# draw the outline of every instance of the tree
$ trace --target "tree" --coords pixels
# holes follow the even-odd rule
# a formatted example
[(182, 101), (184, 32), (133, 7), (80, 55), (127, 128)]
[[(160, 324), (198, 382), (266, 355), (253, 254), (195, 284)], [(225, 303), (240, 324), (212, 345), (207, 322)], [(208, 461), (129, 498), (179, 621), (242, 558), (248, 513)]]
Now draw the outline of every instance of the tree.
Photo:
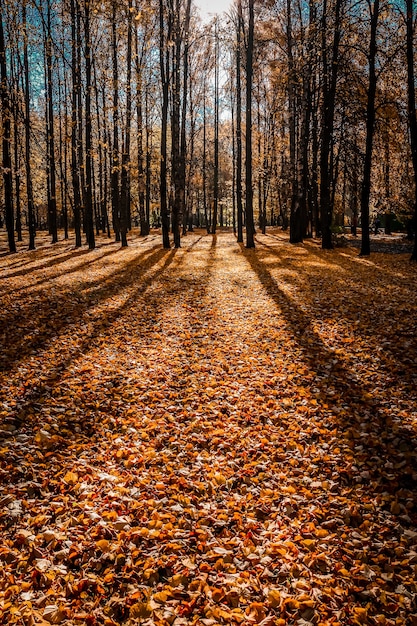
[(71, 65), (72, 87), (71, 120), (71, 172), (72, 178), (73, 200), (74, 225), (75, 233), (75, 245), (77, 248), (82, 246), (81, 237), (81, 191), (79, 165), (78, 140), (78, 131), (79, 117), (78, 113), (79, 97), (78, 93), (81, 89), (81, 79), (79, 62), (79, 58), (77, 52), (77, 23), (78, 0), (71, 0), (70, 4), (71, 18)]
[(112, 60), (113, 82), (113, 132), (112, 155), (111, 184), (112, 211), (113, 227), (115, 234), (115, 238), (118, 243), (121, 239), (120, 208), (120, 199), (119, 178), (120, 168), (119, 145), (119, 88), (118, 55), (117, 26), (117, 4), (116, 0), (112, 0), (112, 19), (111, 23), (112, 41)]
[(377, 84), (376, 65), (377, 41), (377, 29), (379, 14), (379, 0), (374, 0), (373, 4), (369, 3), (370, 19), (370, 38), (368, 59), (369, 67), (369, 80), (367, 100), (366, 125), (366, 144), (361, 195), (361, 215), (362, 235), (360, 256), (366, 256), (370, 254), (370, 234), (369, 203), (371, 184), (372, 153), (375, 124), (375, 101)]
[(170, 249), (169, 230), (168, 192), (167, 185), (167, 155), (168, 157), (167, 142), (168, 108), (169, 104), (169, 75), (170, 71), (169, 56), (169, 51), (165, 34), (166, 20), (164, 5), (164, 0), (159, 0), (159, 16), (160, 26), (159, 33), (160, 37), (159, 44), (159, 49), (160, 71), (162, 91), (161, 132), (160, 167), (160, 208), (162, 227), (163, 248)]
[(11, 110), (7, 74), (5, 37), (4, 39), (3, 16), (2, 9), (0, 6), (0, 68), (1, 90), (1, 99), (3, 132), (2, 146), (3, 162), (3, 174), (6, 224), (8, 236), (9, 252), (16, 252), (16, 246), (14, 234), (14, 226), (12, 178), (11, 138), (11, 120), (12, 114)]
[(249, 0), (248, 33), (247, 41), (246, 58), (246, 136), (245, 155), (246, 159), (245, 168), (246, 215), (246, 248), (255, 248), (254, 233), (255, 235), (253, 208), (252, 166), (252, 95), (253, 73), (254, 28), (254, 0)]
[(218, 217), (219, 191), (219, 43), (218, 20), (216, 17), (214, 28), (215, 36), (215, 43), (214, 47), (215, 53), (214, 68), (215, 72), (214, 83), (214, 161), (213, 184), (213, 205), (212, 234), (216, 233)]
[(44, 34), (45, 40), (45, 51), (46, 61), (45, 66), (47, 102), (46, 121), (47, 147), (47, 163), (48, 185), (47, 194), (49, 231), (52, 237), (52, 243), (58, 242), (57, 217), (56, 186), (55, 140), (54, 123), (53, 94), (53, 81), (52, 77), (53, 69), (52, 39), (51, 20), (51, 0), (47, 0), (46, 7), (46, 25)]
[(328, 0), (323, 0), (321, 31), (322, 36), (322, 118), (320, 164), (320, 207), (323, 249), (329, 249), (333, 247), (331, 230), (333, 214), (332, 198), (331, 194), (333, 139), (335, 111), (337, 82), (339, 66), (339, 52), (340, 40), (342, 35), (341, 12), (343, 0), (335, 0), (334, 21), (330, 54), (330, 60), (327, 41), (329, 26), (329, 17)]
[(243, 158), (242, 145), (242, 97), (241, 74), (242, 35), (243, 23), (242, 0), (238, 0), (237, 20), (236, 29), (236, 193), (237, 215), (237, 242), (243, 242), (243, 210), (242, 187), (242, 162)]
[(86, 77), (85, 102), (85, 153), (86, 157), (85, 178), (85, 222), (87, 242), (90, 250), (95, 248), (94, 222), (93, 213), (93, 186), (92, 182), (93, 170), (92, 143), (92, 125), (91, 102), (92, 80), (91, 68), (92, 62), (91, 56), (90, 13), (90, 0), (84, 0), (84, 24), (85, 46), (85, 73)]
[(124, 142), (122, 154), (121, 188), (120, 199), (120, 224), (122, 247), (128, 246), (127, 239), (127, 234), (130, 212), (130, 141), (131, 129), (132, 107), (132, 94), (131, 90), (132, 68), (132, 0), (129, 0), (127, 9), (128, 13), (127, 24), (127, 48), (126, 69), (127, 73), (126, 82), (126, 113), (124, 131)]
[(414, 176), (414, 192), (415, 196), (414, 205), (414, 246), (411, 258), (412, 261), (417, 261), (417, 121), (416, 112), (415, 89), (414, 47), (414, 17), (413, 0), (406, 0), (406, 50), (407, 66), (408, 120), (410, 132), (410, 140), (412, 160)]
[(25, 155), (26, 177), (26, 187), (28, 211), (29, 241), (29, 249), (34, 251), (35, 247), (36, 226), (35, 225), (35, 212), (32, 182), (31, 151), (31, 120), (30, 97), (30, 82), (29, 65), (28, 42), (28, 31), (26, 6), (24, 3), (22, 11), (22, 18), (24, 30), (24, 41), (23, 52), (24, 58), (23, 62), (24, 66), (24, 89), (25, 111), (24, 121), (25, 129)]

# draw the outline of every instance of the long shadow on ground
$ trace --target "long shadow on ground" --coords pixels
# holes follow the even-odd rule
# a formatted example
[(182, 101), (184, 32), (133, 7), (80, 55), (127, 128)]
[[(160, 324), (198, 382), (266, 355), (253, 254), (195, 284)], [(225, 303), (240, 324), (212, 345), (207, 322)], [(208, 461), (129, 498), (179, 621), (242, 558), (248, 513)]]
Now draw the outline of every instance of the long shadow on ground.
[(363, 491), (362, 483), (366, 480), (368, 487), (367, 492), (369, 500), (375, 499), (388, 510), (396, 504), (404, 515), (401, 519), (402, 524), (417, 529), (417, 455), (415, 434), (392, 417), (389, 407), (378, 398), (372, 397), (372, 388), (364, 381), (360, 381), (337, 354), (326, 346), (320, 336), (313, 329), (312, 320), (283, 290), (262, 261), (260, 252), (243, 249), (243, 254), (278, 309), (284, 317), (289, 331), (301, 350), (303, 360), (316, 374), (313, 385), (319, 389), (319, 401), (323, 409), (323, 417), (328, 420), (329, 414), (328, 407), (335, 407), (337, 411), (331, 417), (339, 432), (339, 439), (348, 442), (354, 458), (354, 465), (350, 472), (342, 472), (341, 481), (352, 487), (352, 500), (355, 500), (355, 486), (359, 484), (361, 495)]

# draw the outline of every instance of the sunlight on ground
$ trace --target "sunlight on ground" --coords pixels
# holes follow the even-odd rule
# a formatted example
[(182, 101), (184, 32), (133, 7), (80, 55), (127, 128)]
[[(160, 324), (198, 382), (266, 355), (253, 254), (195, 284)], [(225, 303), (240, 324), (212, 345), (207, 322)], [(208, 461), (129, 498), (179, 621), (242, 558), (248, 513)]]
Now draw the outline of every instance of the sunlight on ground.
[(2, 623), (175, 624), (182, 626), (223, 623), (279, 625), (308, 623), (410, 626), (416, 588), (414, 567), (417, 541), (416, 425), (417, 353), (415, 334), (417, 276), (406, 255), (379, 254), (372, 268), (349, 254), (304, 246), (291, 247), (284, 237), (257, 235), (256, 251), (237, 245), (232, 232), (210, 236), (201, 230), (183, 237), (180, 250), (163, 250), (159, 235), (142, 238), (132, 232), (127, 250), (102, 237), (95, 252), (74, 251), (71, 243), (0, 257), (2, 284), (0, 320), (8, 340), (0, 354), (3, 376), (0, 393), (0, 606)]

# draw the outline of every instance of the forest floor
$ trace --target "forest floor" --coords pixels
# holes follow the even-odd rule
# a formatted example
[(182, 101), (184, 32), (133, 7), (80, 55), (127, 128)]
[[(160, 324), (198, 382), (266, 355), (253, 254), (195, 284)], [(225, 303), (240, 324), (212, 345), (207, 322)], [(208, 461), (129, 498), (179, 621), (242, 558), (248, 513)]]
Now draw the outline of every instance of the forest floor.
[(95, 251), (75, 250), (72, 241), (51, 245), (41, 240), (38, 251), (0, 256), (1, 311), (0, 460), (0, 623), (24, 625), (207, 625), (227, 624), (298, 625), (417, 625), (417, 270), (407, 255), (376, 253), (361, 259), (353, 246), (324, 252), (316, 240), (291, 247), (285, 234), (277, 230), (256, 237), (256, 250), (247, 250), (227, 231), (211, 237), (200, 230), (183, 238), (181, 249), (163, 250), (159, 234), (131, 238), (128, 249), (101, 238)]

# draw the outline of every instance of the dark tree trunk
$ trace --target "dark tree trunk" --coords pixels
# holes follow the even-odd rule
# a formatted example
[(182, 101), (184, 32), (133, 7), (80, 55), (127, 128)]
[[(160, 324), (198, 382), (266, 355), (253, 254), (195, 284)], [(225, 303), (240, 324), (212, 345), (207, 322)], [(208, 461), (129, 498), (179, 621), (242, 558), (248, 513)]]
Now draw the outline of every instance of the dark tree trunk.
[(408, 116), (410, 132), (410, 138), (412, 159), (414, 176), (414, 191), (415, 195), (414, 208), (414, 245), (411, 257), (411, 261), (417, 261), (417, 124), (416, 111), (415, 88), (414, 48), (414, 19), (413, 0), (406, 0), (406, 26), (407, 30), (406, 37), (407, 65), (408, 106)]
[[(231, 122), (232, 144), (232, 215), (233, 231), (236, 236), (237, 233), (236, 210), (236, 145), (235, 122), (235, 104), (233, 96), (233, 87), (231, 87)], [(233, 57), (232, 62), (233, 64)]]
[(46, 57), (47, 91), (47, 125), (48, 147), (47, 151), (49, 180), (48, 191), (48, 220), (52, 243), (58, 242), (57, 219), (56, 184), (55, 142), (54, 123), (52, 76), (53, 69), (52, 66), (52, 45), (51, 22), (51, 0), (47, 0), (47, 26), (45, 47)]
[[(106, 205), (103, 175), (103, 169), (107, 172), (105, 162), (103, 167), (103, 144), (106, 140), (105, 127), (103, 133), (100, 110), (99, 99), (99, 91), (97, 81), (96, 64), (93, 59), (94, 87), (96, 112), (97, 118), (98, 151), (98, 179), (99, 195), (98, 202), (99, 226), (101, 231), (105, 234), (108, 223), (107, 207)], [(103, 112), (103, 121), (105, 117), (104, 110)]]
[(80, 180), (78, 158), (78, 125), (79, 121), (78, 110), (78, 93), (80, 89), (80, 69), (78, 64), (77, 45), (77, 22), (76, 15), (78, 8), (78, 2), (71, 0), (71, 39), (72, 61), (72, 108), (71, 119), (72, 123), (71, 136), (71, 166), (73, 193), (73, 209), (74, 215), (75, 245), (77, 248), (82, 246), (81, 237), (81, 199)]
[(322, 56), (323, 78), (322, 99), (323, 103), (320, 162), (320, 206), (322, 237), (322, 249), (332, 249), (332, 230), (333, 208), (331, 200), (331, 183), (332, 179), (331, 164), (331, 155), (333, 148), (333, 137), (336, 93), (339, 64), (339, 47), (341, 36), (341, 9), (343, 0), (336, 0), (331, 60), (328, 60), (327, 47), (327, 31), (328, 27), (327, 0), (324, 0), (322, 23)]
[(255, 248), (254, 234), (255, 234), (253, 206), (252, 169), (252, 92), (253, 70), (254, 27), (254, 0), (249, 0), (249, 11), (248, 34), (246, 60), (246, 136), (245, 155), (246, 159), (245, 168), (246, 215), (246, 248)]
[(214, 166), (213, 189), (213, 205), (212, 234), (216, 233), (218, 217), (219, 189), (219, 66), (218, 68), (219, 57), (218, 22), (216, 18), (215, 27), (215, 70), (214, 93)]
[(13, 198), (12, 179), (11, 137), (11, 118), (12, 114), (10, 106), (10, 101), (7, 77), (6, 52), (4, 35), (2, 10), (0, 7), (0, 49), (1, 103), (3, 127), (2, 149), (3, 153), (3, 157), (2, 161), (3, 167), (4, 194), (5, 208), (5, 218), (8, 237), (9, 251), (12, 253), (16, 252), (16, 246), (14, 232)]
[[(191, 232), (193, 231), (193, 202), (195, 194), (195, 191), (192, 184), (191, 184), (195, 168), (194, 166), (195, 162), (194, 148), (195, 144), (196, 120), (193, 94), (194, 92), (194, 86), (192, 73), (189, 73), (188, 79), (189, 87), (189, 118), (190, 134), (188, 163), (188, 167), (186, 173), (186, 209), (185, 214), (186, 216), (183, 221), (183, 235), (185, 235), (186, 231)], [(198, 209), (198, 200), (197, 202), (197, 211)], [(185, 118), (185, 111), (184, 113), (184, 120)]]
[(148, 95), (146, 92), (145, 99), (145, 120), (146, 132), (145, 130), (146, 138), (145, 142), (146, 154), (145, 186), (145, 220), (147, 235), (150, 231), (150, 215), (151, 193), (152, 160), (152, 130), (150, 126), (149, 113)]
[[(146, 187), (145, 178), (146, 174), (144, 168), (143, 133), (143, 116), (142, 99), (143, 95), (142, 86), (142, 76), (141, 55), (139, 49), (139, 43), (138, 30), (136, 27), (135, 32), (136, 71), (136, 107), (137, 129), (136, 135), (137, 141), (137, 155), (138, 177), (138, 201), (140, 228), (140, 236), (147, 236), (149, 233), (149, 220), (145, 206), (145, 195)], [(149, 138), (147, 134), (147, 142), (149, 142)], [(146, 101), (145, 108), (148, 103)], [(147, 93), (145, 97), (147, 98)]]
[(206, 99), (206, 74), (204, 75), (203, 94), (203, 161), (202, 165), (203, 173), (203, 205), (204, 209), (205, 223), (207, 234), (209, 234), (211, 230), (211, 226), (208, 213), (207, 200), (207, 122)]
[(243, 210), (242, 187), (242, 97), (241, 74), (242, 34), (243, 19), (242, 12), (242, 1), (238, 0), (237, 44), (236, 49), (236, 194), (237, 216), (237, 241), (243, 243)]
[(31, 167), (31, 129), (30, 106), (30, 81), (29, 68), (28, 45), (26, 14), (26, 6), (23, 4), (22, 15), (22, 19), (24, 27), (24, 45), (23, 49), (24, 59), (24, 81), (25, 85), (24, 89), (25, 105), (25, 154), (27, 199), (28, 211), (29, 239), (29, 250), (35, 250), (36, 225), (35, 220), (35, 208), (34, 206)]
[(106, 220), (108, 238), (111, 238), (111, 233), (109, 215), (108, 207), (109, 193), (109, 173), (111, 173), (112, 153), (110, 131), (108, 127), (106, 105), (106, 91), (104, 83), (101, 89), (101, 97), (103, 113), (103, 126), (104, 148), (103, 154), (104, 164), (103, 197), (103, 210)]
[(162, 106), (161, 129), (161, 147), (160, 170), (160, 208), (162, 227), (162, 234), (163, 246), (166, 250), (170, 248), (169, 231), (168, 193), (167, 186), (167, 134), (168, 116), (169, 94), (169, 51), (166, 46), (165, 33), (164, 0), (160, 0), (159, 5), (160, 37), (160, 69), (162, 88)]
[(19, 142), (20, 130), (19, 114), (20, 112), (17, 97), (13, 107), (14, 111), (13, 115), (14, 119), (14, 163), (15, 191), (15, 213), (16, 225), (17, 241), (21, 242), (23, 240), (22, 233), (22, 222), (21, 199), (21, 185), (20, 162), (19, 152), (20, 148)]
[(120, 201), (119, 178), (119, 169), (120, 165), (119, 154), (119, 88), (118, 65), (117, 36), (117, 25), (116, 21), (117, 5), (116, 0), (113, 0), (112, 33), (112, 50), (113, 72), (113, 134), (112, 157), (111, 185), (113, 229), (114, 229), (116, 242), (120, 242), (121, 238), (120, 231)]
[(126, 104), (125, 137), (123, 148), (122, 157), (121, 190), (121, 218), (120, 222), (122, 247), (128, 247), (127, 236), (130, 212), (130, 145), (132, 106), (131, 84), (132, 66), (132, 0), (128, 1), (128, 10), (127, 29), (128, 27), (127, 40), (126, 77), (126, 91), (127, 89)]
[(77, 6), (77, 44), (76, 51), (79, 82), (77, 93), (78, 102), (77, 103), (77, 113), (78, 117), (77, 128), (78, 135), (77, 140), (78, 164), (80, 181), (81, 203), (81, 211), (83, 219), (83, 230), (86, 231), (85, 212), (85, 191), (86, 187), (85, 176), (84, 147), (83, 137), (84, 133), (83, 100), (83, 93), (81, 85), (82, 79), (82, 59), (83, 55), (82, 26), (82, 8), (81, 0), (76, 0)]
[(377, 29), (379, 13), (379, 0), (374, 0), (373, 9), (370, 6), (371, 16), (371, 31), (369, 51), (369, 79), (366, 122), (366, 144), (362, 185), (361, 196), (361, 217), (362, 235), (360, 256), (368, 256), (370, 253), (370, 234), (369, 211), (369, 205), (371, 182), (372, 153), (375, 122), (375, 102), (377, 82), (376, 70), (375, 66), (376, 62), (377, 44)]
[[(180, 135), (180, 193), (181, 211), (186, 231), (188, 219), (188, 211), (189, 209), (187, 201), (188, 197), (186, 190), (186, 175), (187, 153), (186, 130), (186, 125), (188, 98), (189, 70), (189, 33), (191, 6), (191, 0), (187, 0), (185, 10), (185, 17), (183, 27), (184, 48), (183, 57), (183, 76), (181, 120)], [(179, 227), (180, 230), (180, 222)]]
[[(8, 96), (9, 98), (9, 104), (12, 108), (13, 116), (13, 143), (14, 183), (13, 209), (15, 220), (15, 228), (18, 242), (22, 242), (22, 222), (21, 199), (21, 184), (20, 161), (20, 135), (21, 117), (20, 100), (16, 88), (14, 96), (9, 88)], [(20, 60), (18, 50), (20, 45), (18, 35), (16, 35), (15, 45), (17, 50), (16, 55), (10, 53), (10, 77), (11, 85), (18, 85), (19, 80), (17, 68), (20, 64)]]
[(87, 242), (90, 250), (95, 249), (95, 239), (93, 209), (93, 168), (92, 143), (91, 95), (92, 84), (91, 77), (91, 49), (90, 26), (90, 0), (85, 0), (84, 5), (84, 24), (85, 46), (85, 73), (86, 77), (85, 94), (85, 197), (85, 225)]
[[(68, 214), (67, 191), (67, 143), (68, 121), (67, 96), (67, 87), (65, 74), (65, 70), (62, 78), (60, 72), (58, 76), (58, 89), (59, 109), (58, 113), (59, 117), (59, 138), (60, 156), (59, 160), (60, 176), (61, 215), (62, 223), (64, 230), (64, 239), (67, 240), (69, 235), (68, 232)], [(64, 86), (64, 94), (63, 99), (61, 88), (62, 82)], [(64, 112), (62, 112), (62, 102), (64, 106)]]
[(297, 162), (297, 103), (296, 84), (297, 80), (295, 68), (293, 46), (292, 23), (292, 5), (291, 0), (287, 0), (287, 46), (288, 68), (288, 96), (289, 118), (289, 138), (290, 144), (289, 167), (289, 178), (291, 203), (290, 208), (290, 243), (298, 243), (302, 241), (302, 228), (301, 209), (299, 201), (298, 186), (299, 182), (297, 164), (299, 164), (299, 159)]

